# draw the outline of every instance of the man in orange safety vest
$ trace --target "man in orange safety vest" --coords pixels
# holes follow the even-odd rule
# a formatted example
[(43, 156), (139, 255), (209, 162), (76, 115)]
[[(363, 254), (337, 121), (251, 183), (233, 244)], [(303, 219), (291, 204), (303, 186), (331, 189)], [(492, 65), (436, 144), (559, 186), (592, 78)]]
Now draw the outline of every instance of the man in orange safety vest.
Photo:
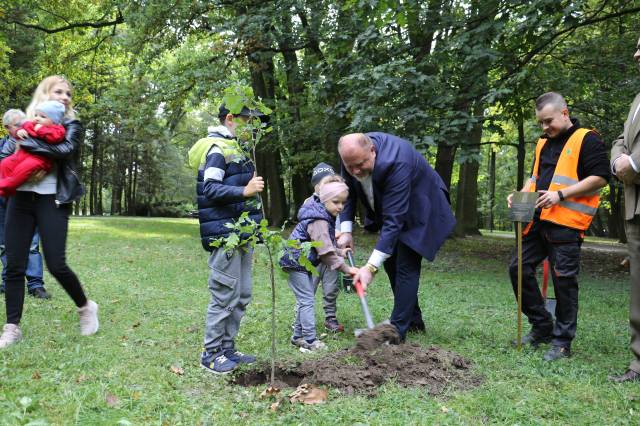
[[(522, 254), (523, 273), (522, 288), (523, 311), (532, 326), (531, 331), (522, 338), (522, 344), (536, 347), (542, 343), (551, 343), (551, 347), (544, 357), (547, 362), (569, 357), (571, 353), (571, 343), (576, 334), (578, 305), (578, 276), (581, 245), (586, 231), (597, 211), (599, 200), (599, 189), (605, 186), (610, 176), (609, 162), (604, 144), (596, 132), (580, 127), (578, 120), (570, 118), (566, 101), (561, 94), (551, 92), (541, 95), (536, 101), (536, 117), (544, 133), (537, 142), (534, 163), (531, 176), (520, 191), (527, 192), (537, 191), (541, 194), (537, 201), (534, 219), (523, 229)], [(535, 275), (536, 267), (548, 256), (554, 276), (554, 291), (557, 301), (554, 321), (552, 316), (546, 309)], [(509, 271), (515, 293), (517, 288), (518, 265), (516, 253), (510, 264)], [(510, 208), (512, 194), (507, 199)]]

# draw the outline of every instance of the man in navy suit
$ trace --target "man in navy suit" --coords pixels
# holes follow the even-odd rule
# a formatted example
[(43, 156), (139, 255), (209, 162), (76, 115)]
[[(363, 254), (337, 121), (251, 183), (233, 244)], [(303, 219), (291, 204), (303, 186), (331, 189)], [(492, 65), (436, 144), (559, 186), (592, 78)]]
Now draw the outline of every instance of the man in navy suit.
[(448, 192), (441, 178), (429, 165), (422, 155), (415, 150), (409, 142), (389, 134), (375, 132), (364, 134), (360, 133), (344, 135), (339, 142), (338, 149), (342, 162), (342, 174), (350, 189), (349, 198), (340, 216), (342, 233), (337, 243), (342, 247), (353, 247), (352, 228), (357, 200), (361, 199), (366, 211), (364, 221), (365, 229), (380, 232), (376, 245), (366, 265), (362, 267), (354, 278), (362, 283), (365, 289), (371, 282), (378, 269), (383, 266), (389, 278), (394, 296), (394, 307), (389, 321), (397, 328), (402, 340), (409, 330), (424, 330), (424, 324), (417, 298), (422, 257), (432, 261), (441, 246), (454, 227), (455, 219), (451, 211)]

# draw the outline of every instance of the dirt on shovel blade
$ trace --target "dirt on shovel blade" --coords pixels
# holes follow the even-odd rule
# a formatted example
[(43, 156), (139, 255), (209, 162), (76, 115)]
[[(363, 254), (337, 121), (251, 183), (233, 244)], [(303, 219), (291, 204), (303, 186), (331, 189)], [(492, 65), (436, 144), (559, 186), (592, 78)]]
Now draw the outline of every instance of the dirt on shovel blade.
[(401, 340), (396, 328), (392, 325), (388, 324), (382, 324), (374, 327), (374, 328), (363, 331), (357, 338), (356, 349), (362, 351), (368, 351), (376, 349), (385, 344), (392, 344), (396, 345), (400, 343)]

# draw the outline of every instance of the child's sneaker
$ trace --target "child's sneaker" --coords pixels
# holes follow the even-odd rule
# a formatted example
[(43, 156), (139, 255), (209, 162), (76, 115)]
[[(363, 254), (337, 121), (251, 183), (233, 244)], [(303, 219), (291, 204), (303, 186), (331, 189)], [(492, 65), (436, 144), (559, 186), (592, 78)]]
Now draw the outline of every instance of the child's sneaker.
[(324, 324), (326, 329), (331, 332), (335, 333), (339, 333), (344, 332), (344, 326), (338, 322), (336, 318), (327, 318)]
[(22, 334), (20, 329), (18, 325), (14, 324), (4, 324), (2, 335), (0, 335), (0, 348), (4, 348), (9, 346), (18, 342), (22, 339)]
[(227, 359), (231, 360), (237, 364), (250, 364), (256, 362), (256, 357), (251, 355), (245, 354), (232, 348), (230, 349), (226, 349), (224, 353)]
[(77, 309), (80, 319), (80, 334), (85, 336), (95, 334), (98, 330), (99, 326), (98, 315), (97, 317), (98, 310), (98, 306), (93, 300), (88, 300), (85, 306)]
[(239, 364), (231, 360), (225, 356), (224, 351), (220, 350), (214, 353), (211, 353), (205, 350), (202, 354), (201, 359), (201, 366), (211, 372), (217, 374), (224, 374), (229, 373), (235, 369)]
[(316, 339), (310, 343), (303, 339), (298, 339), (296, 346), (299, 346), (301, 352), (313, 352), (327, 349), (327, 345), (318, 339)]

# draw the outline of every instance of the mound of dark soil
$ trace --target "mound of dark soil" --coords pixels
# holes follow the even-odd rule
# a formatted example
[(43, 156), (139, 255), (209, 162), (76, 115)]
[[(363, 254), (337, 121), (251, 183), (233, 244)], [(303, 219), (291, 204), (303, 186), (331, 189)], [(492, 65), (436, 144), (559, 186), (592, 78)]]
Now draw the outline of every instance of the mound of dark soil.
[(466, 389), (478, 385), (481, 380), (469, 372), (470, 362), (458, 355), (435, 347), (424, 348), (415, 344), (391, 345), (384, 344), (373, 350), (363, 350), (356, 348), (341, 351), (319, 359), (305, 361), (296, 370), (307, 382), (326, 385), (339, 389), (348, 394), (359, 393), (374, 394), (377, 387), (391, 380), (404, 387), (427, 387), (430, 394), (435, 395), (441, 394), (446, 388)]
[[(483, 380), (470, 371), (470, 362), (459, 355), (433, 346), (426, 348), (413, 344), (391, 345), (382, 343), (372, 347), (358, 346), (329, 354), (320, 358), (307, 360), (293, 367), (286, 368), (280, 367), (277, 371), (278, 386), (297, 386), (302, 383), (311, 383), (317, 385), (325, 385), (348, 394), (357, 394), (375, 395), (378, 387), (389, 381), (394, 381), (403, 387), (425, 387), (431, 395), (439, 395), (447, 389), (467, 389), (479, 385)], [(268, 384), (270, 368), (246, 372), (235, 377), (233, 383), (246, 386)], [(362, 335), (357, 343), (362, 343)]]

